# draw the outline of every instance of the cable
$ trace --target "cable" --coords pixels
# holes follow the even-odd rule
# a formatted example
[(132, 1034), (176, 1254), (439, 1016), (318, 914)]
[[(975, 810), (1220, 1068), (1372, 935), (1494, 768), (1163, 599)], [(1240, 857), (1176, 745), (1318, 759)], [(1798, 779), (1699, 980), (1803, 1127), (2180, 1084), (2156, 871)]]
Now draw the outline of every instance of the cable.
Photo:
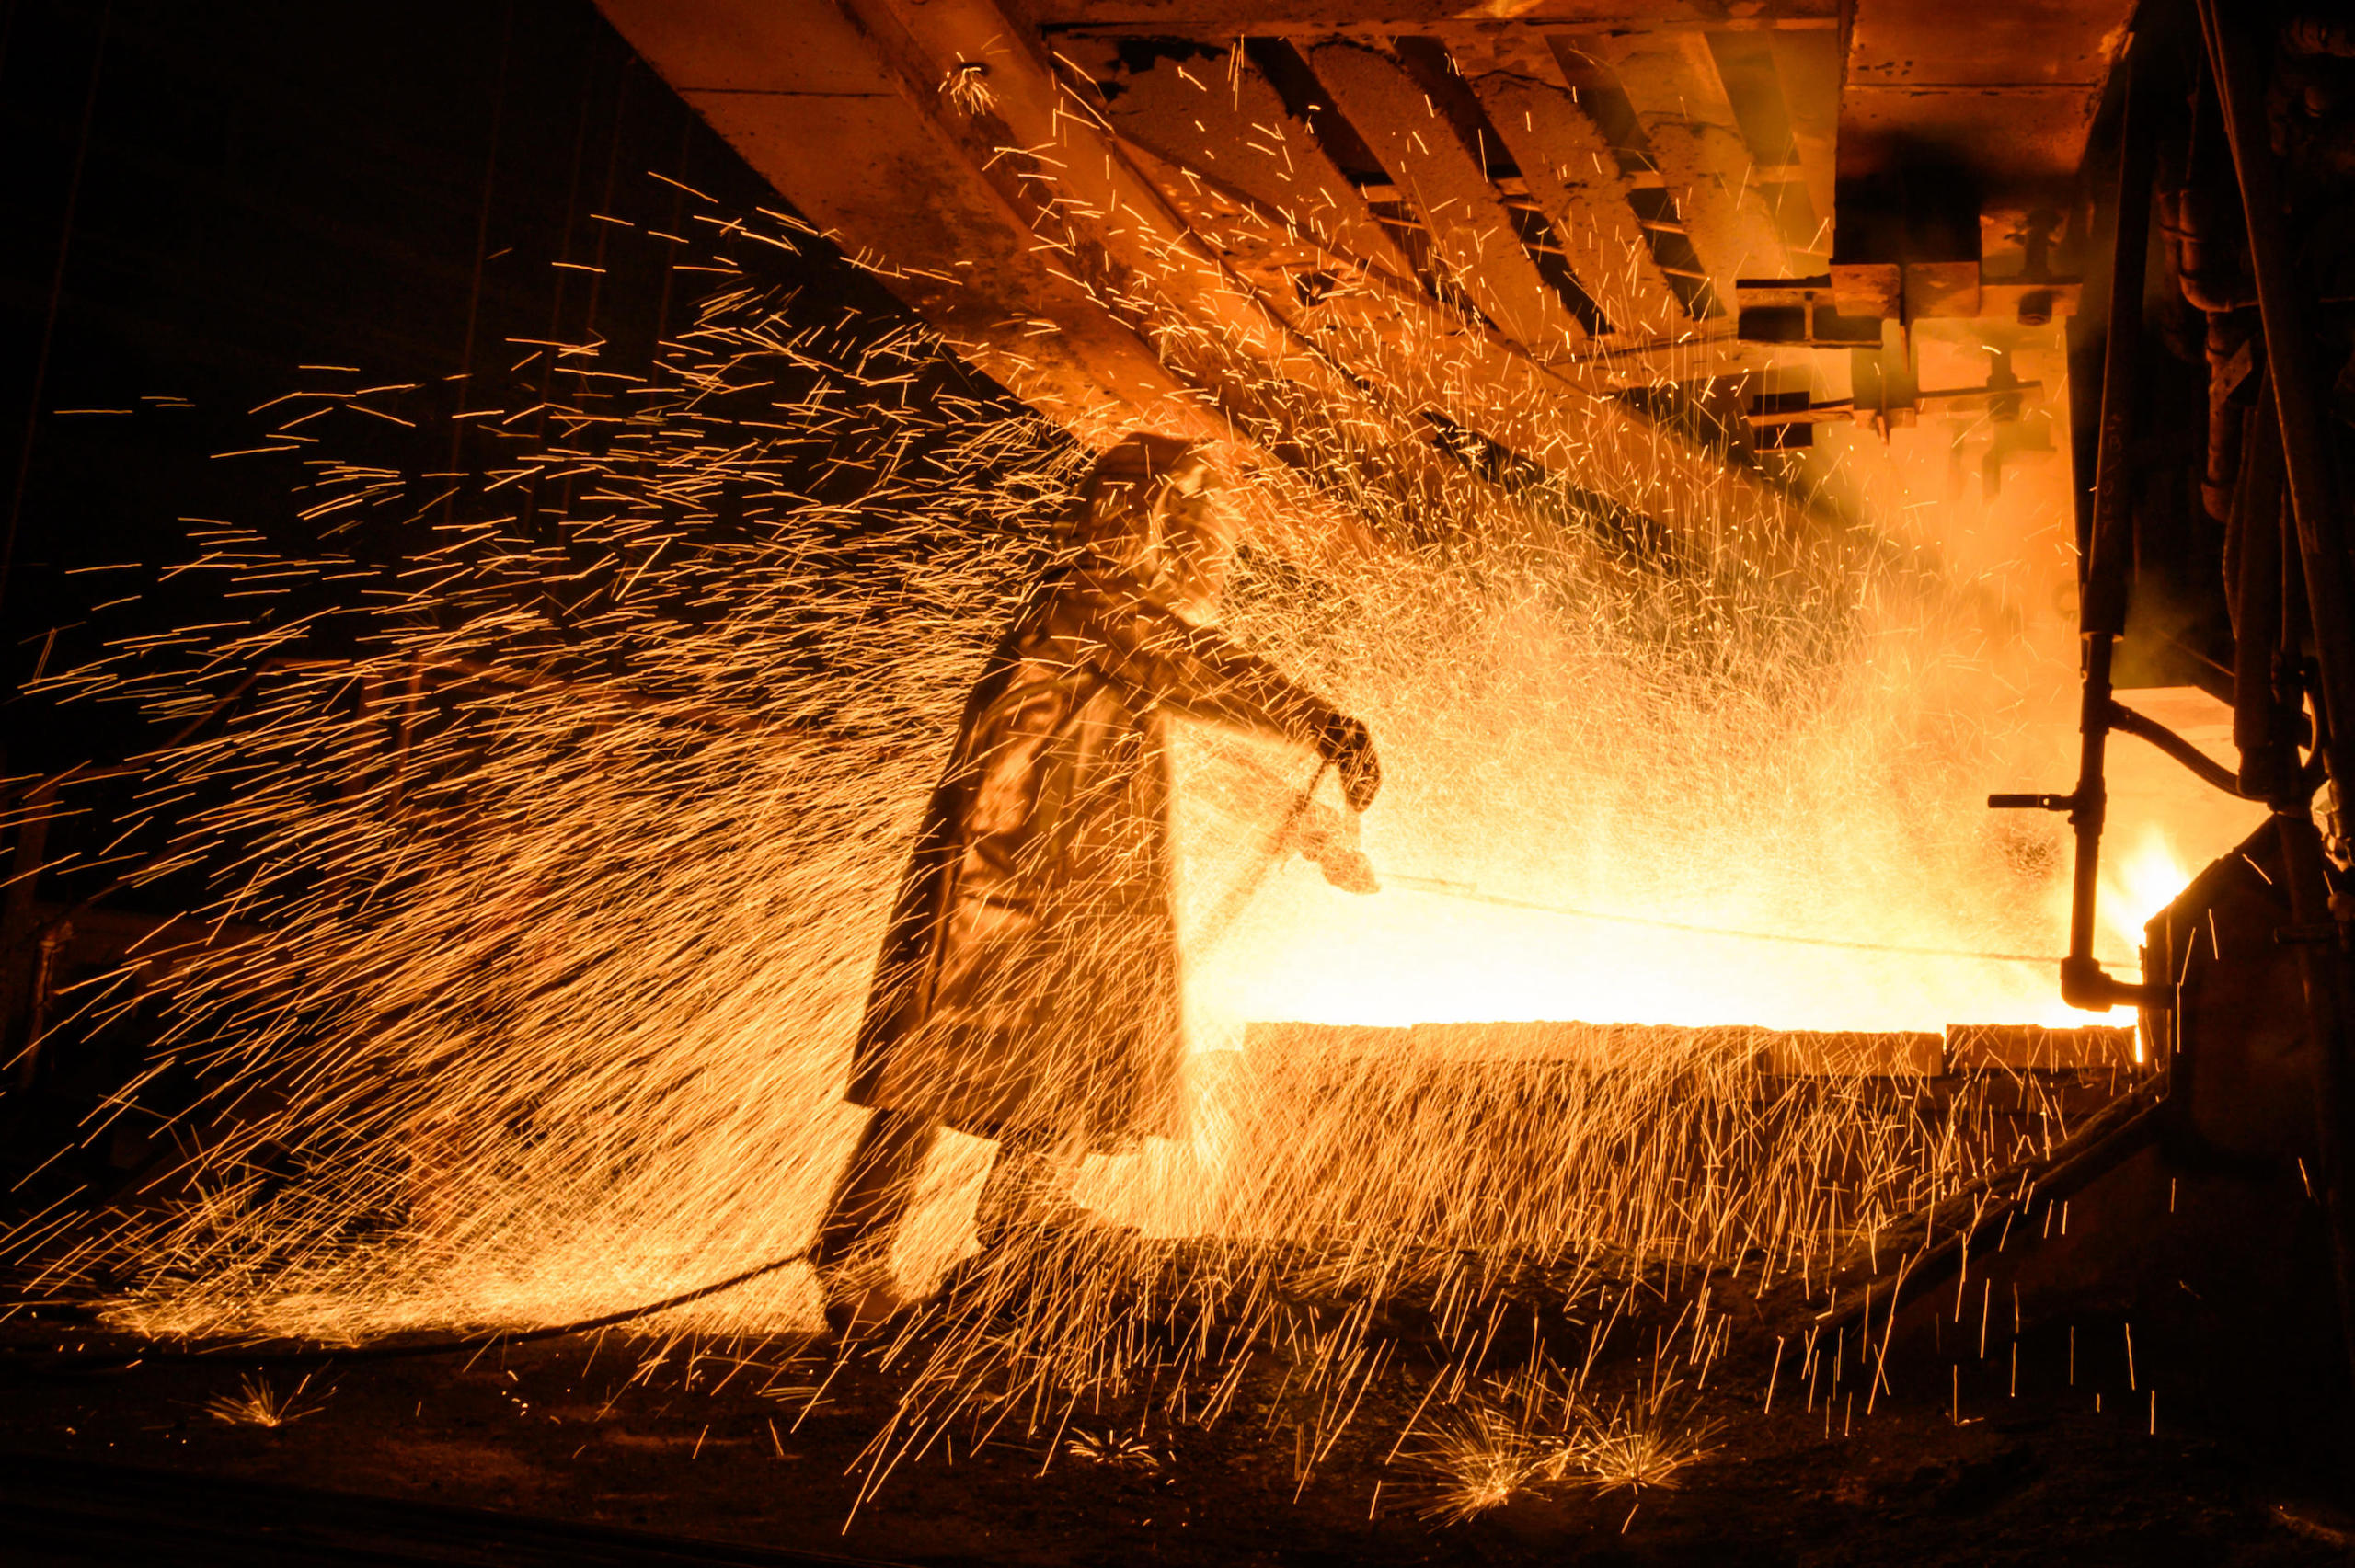
[(256, 1353), (221, 1345), (143, 1351), (129, 1355), (78, 1354), (43, 1356), (17, 1352), (0, 1356), (0, 1362), (29, 1362), (54, 1368), (109, 1367), (124, 1369), (148, 1362), (224, 1360), (248, 1365), (280, 1366), (318, 1363), (385, 1361), (482, 1350), (594, 1332), (649, 1317), (726, 1291), (807, 1259), (810, 1249), (805, 1247), (793, 1253), (657, 1301), (569, 1323), (517, 1332), (501, 1331), (461, 1338), (413, 1344)]

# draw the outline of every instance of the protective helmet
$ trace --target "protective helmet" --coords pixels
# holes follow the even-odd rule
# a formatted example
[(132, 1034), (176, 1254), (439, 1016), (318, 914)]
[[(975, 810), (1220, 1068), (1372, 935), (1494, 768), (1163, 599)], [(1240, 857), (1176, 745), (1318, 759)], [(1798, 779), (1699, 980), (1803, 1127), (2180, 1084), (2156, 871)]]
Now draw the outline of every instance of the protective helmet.
[(1200, 536), (1213, 527), (1207, 509), (1212, 477), (1205, 449), (1198, 443), (1145, 432), (1132, 432), (1103, 454), (1083, 486), (1074, 525), (1074, 541), (1095, 566), (1132, 576), (1152, 597), (1175, 604), (1202, 596)]

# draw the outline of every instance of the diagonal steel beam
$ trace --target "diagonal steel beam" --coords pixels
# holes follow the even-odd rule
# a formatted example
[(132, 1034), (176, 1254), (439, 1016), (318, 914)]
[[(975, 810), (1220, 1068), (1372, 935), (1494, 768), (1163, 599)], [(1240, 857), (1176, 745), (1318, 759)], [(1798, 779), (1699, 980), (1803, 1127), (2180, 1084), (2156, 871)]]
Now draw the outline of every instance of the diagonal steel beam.
[(1786, 276), (1789, 264), (1775, 214), (1754, 180), (1753, 160), (1706, 40), (1699, 32), (1589, 35), (1570, 45), (1614, 72), (1650, 143), (1653, 157), (1723, 304), (1730, 305), (1739, 276)]
[(1473, 86), (1562, 246), (1571, 270), (1623, 336), (1650, 337), (1678, 332), (1691, 321), (1646, 243), (1629, 200), (1629, 187), (1606, 139), (1564, 88), (1516, 74), (1496, 73), (1475, 77)]
[(1586, 333), (1538, 272), (1487, 172), (1453, 123), (1435, 108), (1429, 94), (1396, 59), (1354, 43), (1318, 46), (1308, 54), (1311, 65), (1344, 115), (1377, 157), (1430, 233), (1438, 268), (1463, 288), (1470, 302), (1498, 328), (1544, 361), (1566, 354), (1585, 341)]
[[(1103, 99), (1100, 113), (1117, 135), (1188, 175), (1180, 188), (1201, 187), (1246, 204), (1262, 220), (1257, 240), (1237, 230), (1221, 236), (1230, 252), (1257, 258), (1284, 240), (1292, 242), (1292, 254), (1270, 259), (1272, 270), (1313, 271), (1341, 258), (1353, 269), (1378, 273), (1403, 288), (1420, 290), (1415, 264), (1313, 132), (1292, 116), (1281, 93), (1250, 61), (1221, 60), (1210, 50), (1189, 58), (1172, 52), (1136, 69), (1124, 63), (1113, 44), (1070, 39), (1055, 45), (1055, 55), (1097, 86)], [(1166, 177), (1157, 181), (1182, 209), (1189, 204)], [(1296, 289), (1288, 276), (1274, 292), (1278, 302)]]
[(1213, 433), (1214, 418), (1142, 338), (1112, 315), (1040, 247), (1025, 216), (998, 186), (981, 177), (961, 141), (890, 66), (864, 29), (829, 0), (604, 0), (603, 13), (657, 72), (758, 172), (856, 258), (876, 268), (901, 298), (966, 351), (977, 366), (1086, 440), (1102, 440), (1106, 410), (1195, 436)]

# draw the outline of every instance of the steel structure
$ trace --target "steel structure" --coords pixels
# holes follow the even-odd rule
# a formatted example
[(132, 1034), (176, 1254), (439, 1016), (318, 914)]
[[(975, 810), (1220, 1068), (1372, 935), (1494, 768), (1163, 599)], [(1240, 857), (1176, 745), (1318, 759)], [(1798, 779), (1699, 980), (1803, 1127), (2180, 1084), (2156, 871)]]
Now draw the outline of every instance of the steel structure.
[[(1596, 470), (1731, 486), (1750, 514), (1798, 538), (1821, 530), (1787, 491), (1711, 435), (1740, 419), (1669, 420), (1632, 390), (1674, 383), (1691, 409), (1739, 412), (1763, 370), (1806, 363), (1814, 335), (1763, 308), (1811, 285), (1841, 324), (1832, 348), (1878, 350), (1914, 318), (1997, 312), (2036, 321), (2074, 307), (2074, 284), (2058, 263), (2088, 131), (2125, 32), (2127, 0), (2039, 6), (1990, 29), (1922, 0), (1683, 0), (1656, 6), (1550, 0), (1519, 6), (1074, 2), (1026, 9), (991, 0), (603, 0), (604, 13), (659, 73), (789, 200), (995, 377), (1094, 443), (1135, 426), (1235, 441), (1249, 461), (1293, 469), (1331, 492), (1319, 431), (1346, 425), (1383, 493), (1434, 483), (1467, 439), (1527, 453), (1546, 409), (1578, 405)], [(1398, 526), (1359, 484), (1327, 525)], [(1806, 423), (1755, 399), (1774, 447), (1803, 446)], [(1832, 416), (1906, 419), (1903, 398)]]

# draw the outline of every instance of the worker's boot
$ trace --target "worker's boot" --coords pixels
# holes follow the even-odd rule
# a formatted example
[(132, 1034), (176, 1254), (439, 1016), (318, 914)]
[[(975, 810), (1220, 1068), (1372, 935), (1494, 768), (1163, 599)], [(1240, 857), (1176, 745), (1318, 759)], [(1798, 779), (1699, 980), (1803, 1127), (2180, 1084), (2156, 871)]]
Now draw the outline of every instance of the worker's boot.
[(818, 1276), (824, 1298), (824, 1315), (829, 1332), (838, 1339), (855, 1338), (878, 1330), (913, 1303), (901, 1293), (884, 1258), (874, 1256), (819, 1266)]
[(1134, 1239), (1135, 1229), (1109, 1222), (1072, 1199), (1069, 1189), (1077, 1173), (1078, 1157), (1060, 1143), (1017, 1134), (1000, 1140), (999, 1151), (976, 1206), (976, 1235), (985, 1254), (997, 1252), (1008, 1242), (1026, 1237), (1065, 1240), (1089, 1236), (1108, 1241)]
[(890, 1248), (907, 1211), (925, 1162), (939, 1135), (938, 1124), (919, 1114), (880, 1109), (864, 1125), (810, 1252), (823, 1295), (827, 1326), (839, 1338), (871, 1332), (915, 1303), (901, 1294), (889, 1265)]
[(951, 1314), (970, 1320), (1006, 1312), (1042, 1284), (1051, 1290), (1053, 1276), (1097, 1243), (1134, 1244), (1139, 1233), (1134, 1228), (1112, 1223), (1075, 1202), (1068, 1192), (1080, 1158), (1062, 1144), (1018, 1134), (1000, 1139), (998, 1153), (976, 1207), (976, 1232), (981, 1248), (950, 1268), (942, 1279), (938, 1294)]

